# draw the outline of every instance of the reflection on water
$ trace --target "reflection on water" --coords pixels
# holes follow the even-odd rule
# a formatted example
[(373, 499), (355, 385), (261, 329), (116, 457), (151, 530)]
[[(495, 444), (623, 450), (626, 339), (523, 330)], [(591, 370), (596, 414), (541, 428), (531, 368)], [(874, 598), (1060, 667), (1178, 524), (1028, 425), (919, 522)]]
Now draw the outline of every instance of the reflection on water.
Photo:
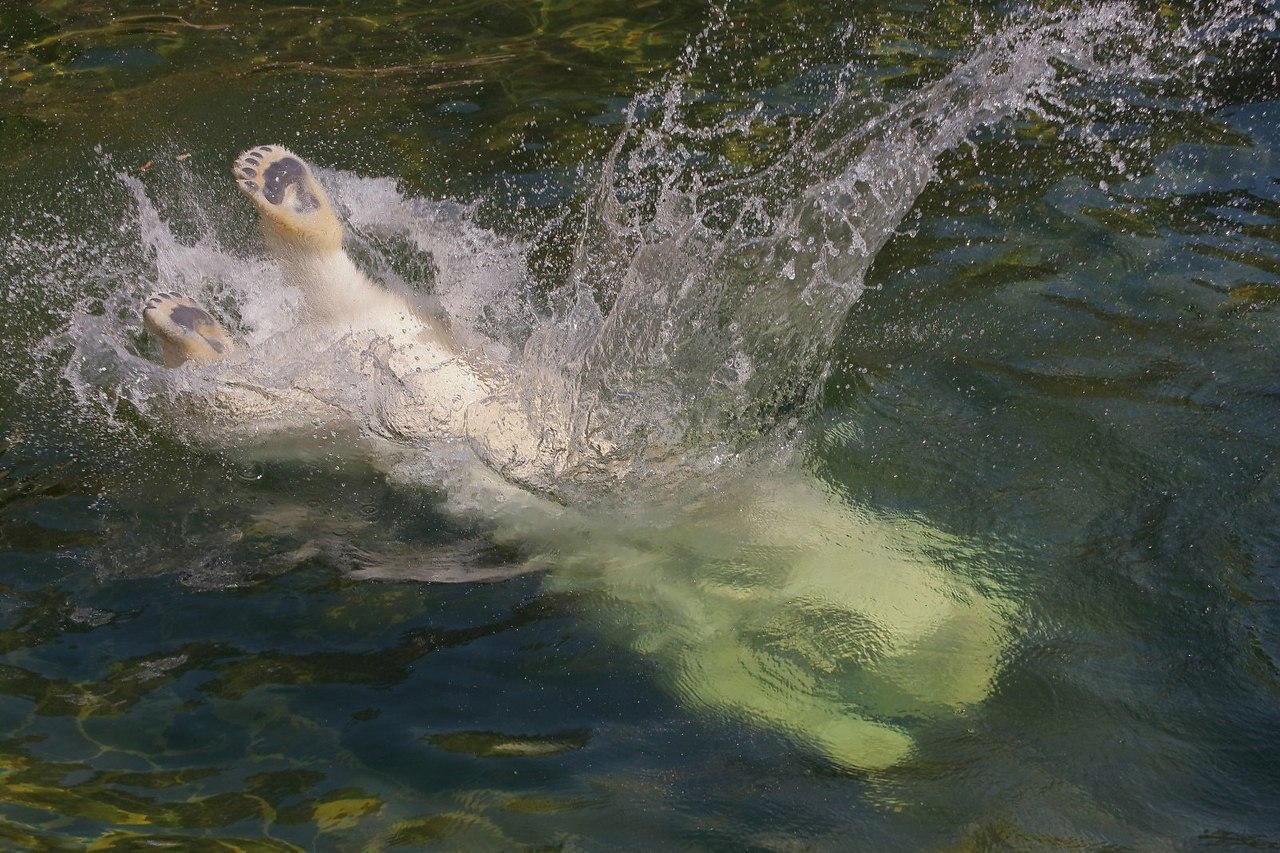
[[(203, 293), (231, 321), (264, 335), (291, 316), (287, 294), (267, 306), (243, 297), (274, 274), (243, 239), (252, 226), (220, 175), (230, 153), (251, 142), (277, 138), (341, 169), (403, 177), (400, 189), (338, 173), (362, 258), (409, 287), (482, 279), (542, 310), (581, 266), (573, 242), (603, 162), (640, 209), (758, 174), (842, 96), (851, 130), (978, 54), (979, 32), (998, 30), (995, 11), (943, 6), (927, 17), (891, 8), (645, 6), (622, 20), (588, 2), (398, 10), (171, 6), (141, 17), (96, 4), (33, 4), (2, 13), (4, 192), (0, 212), (11, 247), (0, 263), (8, 357), (0, 375), (5, 435), (0, 469), (3, 839), (22, 848), (87, 840), (125, 850), (138, 839), (232, 839), (269, 849), (395, 847), (824, 847), (1046, 849), (1083, 844), (1244, 847), (1277, 844), (1275, 695), (1280, 683), (1275, 521), (1276, 91), (1275, 5), (1085, 9), (1115, 15), (1099, 64), (1140, 47), (1127, 75), (1094, 77), (1077, 56), (1052, 58), (1064, 85), (938, 160), (936, 175), (867, 274), (865, 294), (838, 333), (820, 401), (800, 440), (805, 465), (849, 505), (935, 532), (932, 558), (951, 574), (1016, 604), (990, 696), (956, 714), (910, 713), (911, 758), (879, 773), (852, 772), (768, 721), (801, 716), (793, 667), (824, 673), (852, 700), (892, 709), (902, 685), (861, 683), (849, 661), (879, 654), (875, 628), (787, 606), (732, 623), (734, 597), (761, 589), (759, 549), (790, 528), (765, 524), (737, 543), (671, 533), (662, 564), (632, 562), (597, 585), (634, 518), (529, 565), (529, 539), (466, 520), (402, 469), (373, 471), (338, 435), (291, 456), (211, 452), (153, 425), (145, 371), (69, 384), (149, 353), (134, 314), (137, 298), (161, 281)], [(742, 695), (713, 701), (724, 668), (714, 637), (745, 635), (792, 702), (745, 714)], [(379, 215), (410, 198), (467, 197), (465, 208), (424, 202), (410, 213), (449, 239), (424, 247)], [(521, 342), (520, 312), (490, 320)], [(677, 93), (641, 107), (625, 125), (629, 97)], [(671, 629), (721, 625), (710, 640)], [(731, 129), (760, 103), (767, 120)], [(620, 126), (633, 136), (610, 157)]]

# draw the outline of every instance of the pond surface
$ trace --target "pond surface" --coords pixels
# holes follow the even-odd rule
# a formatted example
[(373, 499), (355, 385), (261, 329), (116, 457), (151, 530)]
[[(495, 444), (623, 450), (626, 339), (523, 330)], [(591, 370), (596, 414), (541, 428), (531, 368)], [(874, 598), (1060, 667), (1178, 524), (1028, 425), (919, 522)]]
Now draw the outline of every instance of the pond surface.
[[(1014, 7), (993, 3), (878, 3), (504, 2), (248, 4), (44, 1), (0, 9), (0, 331), (0, 845), (17, 849), (253, 849), (843, 850), (1280, 849), (1280, 8), (1275, 2)], [(769, 346), (753, 349), (753, 399), (714, 398), (676, 381), (686, 423), (734, 424), (733, 452), (804, 471), (848, 505), (960, 542), (940, 562), (1000, 602), (1007, 632), (986, 698), (944, 716), (899, 715), (914, 744), (907, 758), (875, 769), (837, 761), (786, 727), (686, 701), (663, 654), (646, 650), (613, 593), (564, 579), (621, 560), (598, 547), (537, 553), (483, 517), (451, 507), (446, 489), (323, 442), (277, 454), (206, 442), (151, 416), (145, 361), (157, 357), (135, 311), (153, 289), (190, 289), (251, 338), (264, 328), (243, 301), (245, 283), (272, 280), (249, 210), (228, 179), (231, 158), (251, 144), (283, 143), (315, 163), (351, 222), (356, 260), (411, 289), (478, 277), (523, 299), (505, 328), (518, 346), (582, 270), (604, 194), (621, 199), (641, 243), (670, 228), (663, 201), (705, 202), (695, 226), (752, 205), (776, 218), (840, 183), (811, 162), (958, 115), (978, 104), (919, 164), (932, 180), (882, 203), (885, 244), (821, 300), (776, 327), (811, 332), (783, 366), (765, 370)], [(704, 305), (719, 318), (752, 316), (750, 264)], [(981, 87), (1027, 53), (1053, 74), (1016, 88)], [(662, 577), (697, 586), (705, 568), (687, 554)], [(705, 341), (691, 311), (672, 340)], [(889, 173), (864, 163), (856, 190)], [(667, 369), (654, 350), (623, 355)]]

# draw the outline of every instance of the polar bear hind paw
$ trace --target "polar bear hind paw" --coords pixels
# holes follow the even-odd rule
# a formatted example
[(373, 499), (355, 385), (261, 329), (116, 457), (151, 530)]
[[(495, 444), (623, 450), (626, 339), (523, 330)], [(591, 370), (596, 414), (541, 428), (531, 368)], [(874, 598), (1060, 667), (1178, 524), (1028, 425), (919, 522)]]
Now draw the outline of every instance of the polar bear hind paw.
[(280, 248), (307, 251), (334, 251), (341, 247), (342, 228), (324, 190), (305, 161), (280, 145), (263, 145), (246, 150), (234, 161), (233, 172), (238, 187), (255, 205), (261, 214), (263, 227), (269, 239), (276, 241)]
[(188, 297), (176, 292), (160, 292), (149, 298), (145, 304), (142, 313), (145, 327), (160, 340), (165, 366), (176, 367), (188, 361), (219, 361), (228, 357), (235, 349), (233, 339), (210, 313)]

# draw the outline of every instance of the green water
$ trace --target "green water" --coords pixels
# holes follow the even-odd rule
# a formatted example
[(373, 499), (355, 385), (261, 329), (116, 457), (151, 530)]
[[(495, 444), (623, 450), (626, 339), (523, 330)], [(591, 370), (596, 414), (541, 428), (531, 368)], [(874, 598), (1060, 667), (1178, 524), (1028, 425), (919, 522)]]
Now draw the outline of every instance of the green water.
[[(124, 173), (137, 180), (180, 246), (217, 239), (209, 260), (256, 254), (250, 213), (225, 176), (232, 156), (253, 143), (280, 142), (345, 175), (396, 176), (403, 197), (468, 201), (470, 220), (526, 247), (532, 304), (569, 275), (580, 220), (631, 101), (674, 74), (708, 95), (689, 112), (710, 124), (763, 99), (778, 118), (750, 134), (713, 137), (706, 147), (735, 175), (772, 161), (830, 100), (834, 77), (867, 95), (845, 120), (853, 125), (947, 74), (1009, 10), (996, 4), (734, 3), (723, 18), (694, 3), (562, 3), (247, 5), (35, 2), (0, 9), (1, 334), (0, 581), (0, 840), (16, 849), (139, 849), (148, 841), (188, 849), (825, 849), (842, 850), (1275, 849), (1280, 840), (1280, 541), (1276, 534), (1280, 400), (1280, 47), (1275, 3), (1234, 7), (1140, 4), (1125, 9), (1151, 31), (1131, 47), (1154, 68), (1151, 78), (1068, 79), (1055, 98), (976, 132), (937, 163), (937, 174), (878, 257), (836, 341), (818, 403), (802, 415), (802, 464), (852, 504), (918, 520), (964, 542), (1017, 615), (993, 691), (961, 714), (919, 725), (911, 759), (876, 773), (845, 769), (775, 730), (689, 706), (667, 687), (662, 660), (617, 641), (602, 603), (526, 574), (488, 584), (360, 580), (351, 566), (413, 564), (501, 574), (523, 555), (445, 505), (441, 491), (405, 483), (327, 445), (283, 458), (218, 452), (157, 426), (114, 381), (83, 383), (84, 325), (96, 319), (123, 351), (154, 355), (135, 318), (136, 302), (165, 277)], [(377, 228), (361, 232), (364, 254), (380, 258)]]

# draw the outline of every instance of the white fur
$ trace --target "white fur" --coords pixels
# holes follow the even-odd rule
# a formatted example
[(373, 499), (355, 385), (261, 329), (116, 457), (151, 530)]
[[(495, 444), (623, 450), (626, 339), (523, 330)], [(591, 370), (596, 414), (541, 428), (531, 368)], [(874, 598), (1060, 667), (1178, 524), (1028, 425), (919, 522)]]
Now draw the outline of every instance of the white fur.
[[(265, 145), (237, 160), (241, 187), (263, 214), (264, 231), (288, 282), (306, 296), (299, 328), (239, 363), (225, 366), (203, 412), (232, 435), (259, 435), (282, 429), (323, 429), (345, 422), (390, 448), (427, 448), (425, 465), (449, 458), (437, 471), (456, 509), (489, 517), (494, 540), (518, 542), (526, 552), (547, 555), (553, 588), (604, 591), (608, 610), (623, 617), (603, 620), (636, 651), (665, 658), (668, 687), (685, 702), (790, 733), (841, 766), (873, 771), (889, 767), (911, 756), (916, 742), (898, 721), (948, 712), (983, 700), (991, 689), (1006, 635), (1004, 603), (937, 565), (931, 554), (960, 550), (925, 525), (854, 510), (795, 471), (771, 469), (754, 477), (692, 484), (684, 493), (605, 521), (516, 489), (512, 481), (541, 490), (554, 485), (566, 452), (554, 429), (535, 428), (504, 371), (459, 351), (441, 322), (417, 311), (409, 301), (371, 281), (341, 249), (341, 226), (310, 172), (276, 204), (263, 197), (259, 181), (267, 166), (293, 154)], [(294, 367), (278, 376), (273, 365), (285, 351)], [(294, 203), (307, 191), (320, 200), (319, 206)], [(306, 369), (297, 369), (298, 354), (314, 354)], [(404, 459), (392, 449), (385, 460)]]

